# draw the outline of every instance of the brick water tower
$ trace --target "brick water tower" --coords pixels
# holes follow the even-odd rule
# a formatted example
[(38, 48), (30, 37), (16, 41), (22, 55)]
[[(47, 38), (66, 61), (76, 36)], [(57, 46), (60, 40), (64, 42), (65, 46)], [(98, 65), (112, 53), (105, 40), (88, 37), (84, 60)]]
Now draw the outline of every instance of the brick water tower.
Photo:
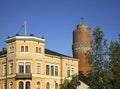
[(86, 53), (89, 51), (91, 51), (91, 46), (92, 36), (92, 32), (89, 28), (88, 25), (84, 24), (80, 24), (76, 26), (78, 27), (73, 31), (73, 46), (72, 44), (73, 52), (73, 57), (81, 60), (79, 62), (78, 72), (82, 71), (84, 75), (85, 74), (86, 76), (87, 71), (90, 71), (92, 69), (90, 63), (89, 64), (87, 60), (86, 59), (86, 55), (87, 57)]

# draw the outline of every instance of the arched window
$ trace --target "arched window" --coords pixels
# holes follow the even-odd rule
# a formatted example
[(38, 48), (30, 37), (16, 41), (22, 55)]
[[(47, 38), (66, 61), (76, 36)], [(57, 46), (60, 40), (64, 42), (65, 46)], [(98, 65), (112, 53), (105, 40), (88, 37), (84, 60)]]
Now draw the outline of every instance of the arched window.
[(37, 82), (36, 87), (36, 89), (40, 89), (40, 82)]
[(13, 89), (13, 82), (10, 82), (10, 89)]
[(50, 89), (50, 85), (49, 82), (47, 82), (46, 87), (46, 89)]
[(30, 82), (28, 80), (26, 83), (26, 88), (24, 89), (30, 89)]
[(24, 89), (24, 85), (22, 81), (20, 82), (19, 83), (19, 89)]
[(55, 89), (58, 89), (58, 83), (55, 83)]
[(6, 89), (6, 83), (7, 82), (3, 83), (3, 89)]

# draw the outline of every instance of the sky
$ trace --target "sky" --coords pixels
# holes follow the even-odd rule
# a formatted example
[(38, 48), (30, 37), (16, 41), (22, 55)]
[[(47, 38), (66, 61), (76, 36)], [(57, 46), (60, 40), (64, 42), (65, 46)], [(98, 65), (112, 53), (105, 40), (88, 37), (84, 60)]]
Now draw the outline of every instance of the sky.
[[(118, 39), (118, 35), (120, 32), (120, 0), (0, 0), (0, 49), (1, 51), (3, 47), (7, 47), (5, 41), (8, 36), (15, 36), (21, 27), (21, 26), (26, 19), (27, 23), (26, 27), (27, 33), (27, 35), (33, 34), (38, 37), (44, 37), (46, 41), (46, 48), (69, 56), (72, 56), (72, 52), (73, 30), (75, 30), (77, 25), (82, 23), (81, 17), (85, 18), (84, 19), (83, 22), (89, 26), (94, 32), (94, 30), (98, 25), (104, 33), (105, 37), (108, 41), (109, 43), (112, 39), (112, 41), (116, 41)], [(24, 29), (20, 31), (20, 35), (24, 35), (25, 33)]]

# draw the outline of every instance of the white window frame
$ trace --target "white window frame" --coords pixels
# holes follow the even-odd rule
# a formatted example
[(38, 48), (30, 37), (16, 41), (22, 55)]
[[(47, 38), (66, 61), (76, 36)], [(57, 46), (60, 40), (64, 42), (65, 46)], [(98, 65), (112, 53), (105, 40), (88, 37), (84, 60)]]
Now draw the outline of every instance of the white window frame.
[[(36, 61), (36, 72), (37, 74), (41, 74), (42, 71), (41, 70), (42, 65), (41, 61)], [(38, 73), (38, 71), (38, 64), (40, 64), (40, 68)]]
[[(67, 66), (67, 77), (72, 77), (71, 76), (74, 75), (74, 71), (75, 67), (73, 66)], [(68, 68), (70, 71), (70, 76), (69, 76), (68, 75)]]
[[(49, 65), (49, 74), (48, 75), (52, 76), (58, 76), (59, 74), (59, 65), (57, 64), (46, 63), (46, 66)], [(56, 65), (58, 68), (58, 75), (55, 75), (55, 69)], [(53, 75), (51, 73), (51, 66), (53, 66), (53, 73), (54, 71)]]
[(22, 62), (23, 62), (24, 70), (23, 74), (24, 73), (26, 73), (25, 63), (28, 62), (30, 62), (30, 73), (32, 73), (32, 61), (28, 59), (29, 60), (19, 60), (17, 61), (18, 65), (17, 73), (19, 73), (19, 63)]
[(10, 50), (9, 48), (10, 52), (9, 50), (10, 53), (14, 53), (14, 46), (10, 46)]
[[(10, 62), (9, 63), (9, 74), (13, 74), (14, 70), (14, 62), (12, 61)], [(11, 70), (11, 62), (13, 64), (13, 68)]]
[[(5, 69), (7, 69), (7, 65), (5, 62), (3, 65), (3, 75), (6, 75), (6, 70)], [(5, 68), (5, 67), (6, 67), (6, 68)]]

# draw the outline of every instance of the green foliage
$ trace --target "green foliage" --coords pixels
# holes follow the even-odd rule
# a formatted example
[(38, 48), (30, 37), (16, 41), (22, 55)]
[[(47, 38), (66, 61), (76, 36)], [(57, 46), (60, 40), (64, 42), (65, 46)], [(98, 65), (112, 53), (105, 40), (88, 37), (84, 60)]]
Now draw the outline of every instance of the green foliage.
[(88, 56), (88, 59), (91, 60), (92, 64), (92, 71), (89, 73), (88, 73), (87, 77), (88, 75), (88, 81), (87, 81), (89, 86), (90, 86), (91, 89), (108, 89), (107, 86), (108, 88), (108, 83), (109, 77), (112, 77), (108, 75), (109, 71), (109, 61), (106, 59), (107, 55), (107, 49), (108, 51), (107, 44), (107, 40), (104, 39), (104, 35), (102, 31), (101, 32), (100, 27), (96, 27), (95, 31), (93, 31), (93, 35), (92, 48), (91, 57)]
[(60, 89), (76, 89), (79, 84), (78, 81), (78, 76), (77, 75), (73, 75), (71, 81), (70, 81), (66, 79), (65, 79), (63, 84), (60, 85)]
[(110, 79), (111, 89), (114, 89), (112, 88), (116, 89), (120, 89), (120, 33), (119, 35), (119, 40), (115, 42), (111, 42), (110, 46), (109, 50), (110, 48), (110, 56), (111, 64), (111, 68), (112, 78)]

